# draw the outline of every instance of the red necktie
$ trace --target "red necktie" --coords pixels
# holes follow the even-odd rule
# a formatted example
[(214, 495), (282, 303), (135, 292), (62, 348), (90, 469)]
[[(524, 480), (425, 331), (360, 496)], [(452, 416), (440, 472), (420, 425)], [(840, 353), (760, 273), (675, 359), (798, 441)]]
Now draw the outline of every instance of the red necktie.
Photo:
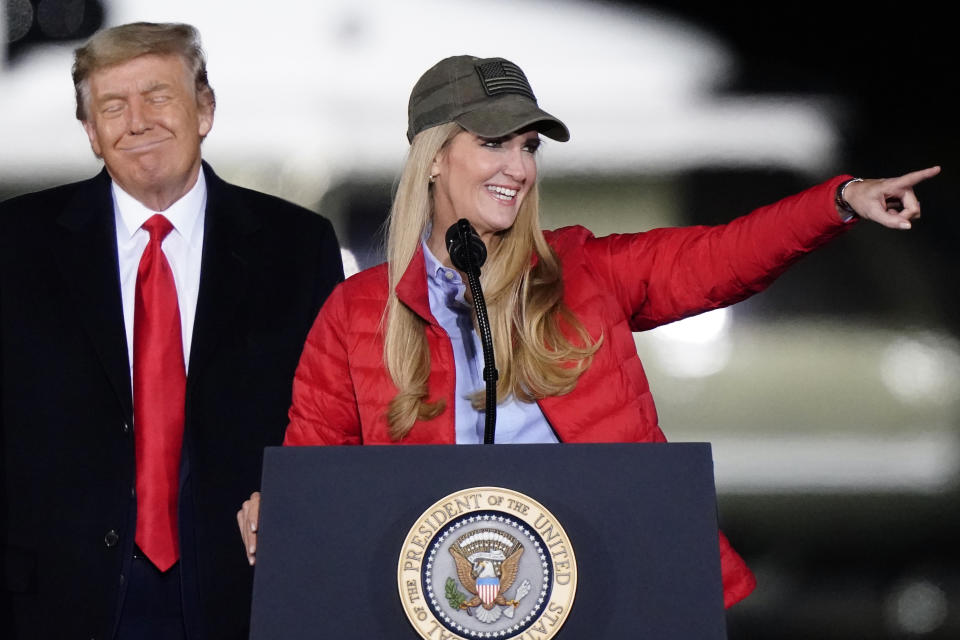
[(163, 215), (155, 214), (141, 226), (150, 233), (150, 239), (139, 264), (136, 285), (134, 321), (133, 376), (137, 512), (135, 541), (147, 557), (162, 571), (169, 569), (178, 559), (177, 509), (179, 484), (179, 471), (184, 420), (185, 384), (186, 379), (178, 302), (172, 271), (161, 248), (162, 240), (174, 227)]

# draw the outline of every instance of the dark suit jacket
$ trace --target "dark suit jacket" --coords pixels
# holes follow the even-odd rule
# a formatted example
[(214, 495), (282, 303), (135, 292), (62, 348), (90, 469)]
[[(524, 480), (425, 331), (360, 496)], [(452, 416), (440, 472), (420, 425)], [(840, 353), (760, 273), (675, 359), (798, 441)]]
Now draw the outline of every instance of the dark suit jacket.
[[(0, 476), (0, 570), (0, 636), (7, 638), (107, 638), (112, 635), (133, 547), (135, 513), (131, 386), (118, 273), (115, 225), (109, 175), (104, 171), (95, 178), (8, 200), (0, 205), (0, 397), (2, 469)], [(244, 499), (259, 486), (263, 447), (281, 444), (291, 397), (291, 382), (306, 334), (324, 300), (343, 275), (339, 247), (328, 219), (277, 198), (227, 184), (204, 163), (208, 192), (199, 296), (188, 373), (183, 453), (187, 469), (181, 485), (181, 562), (186, 598), (198, 593), (195, 625), (205, 638), (247, 638), (252, 575), (238, 533), (235, 514)]]

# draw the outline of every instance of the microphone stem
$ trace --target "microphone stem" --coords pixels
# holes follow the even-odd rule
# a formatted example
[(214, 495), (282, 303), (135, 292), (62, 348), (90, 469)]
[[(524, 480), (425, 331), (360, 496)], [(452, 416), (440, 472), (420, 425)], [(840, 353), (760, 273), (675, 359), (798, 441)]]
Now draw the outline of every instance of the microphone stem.
[(472, 259), (468, 258), (470, 266), (466, 273), (472, 296), (477, 317), (477, 324), (484, 356), (484, 366), (483, 375), (486, 385), (484, 444), (494, 444), (497, 403), (497, 395), (496, 386), (498, 375), (495, 363), (492, 335), (486, 311), (486, 306), (478, 276), (479, 269), (475, 267)]

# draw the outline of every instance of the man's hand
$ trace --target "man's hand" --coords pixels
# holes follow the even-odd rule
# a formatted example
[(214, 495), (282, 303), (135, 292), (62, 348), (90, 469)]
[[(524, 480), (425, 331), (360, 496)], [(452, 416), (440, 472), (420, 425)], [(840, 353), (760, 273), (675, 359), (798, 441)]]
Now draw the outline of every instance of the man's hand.
[(260, 496), (260, 492), (254, 492), (243, 504), (237, 515), (238, 524), (249, 563), (251, 566), (255, 564), (256, 549), (257, 541), (257, 532), (259, 520)]

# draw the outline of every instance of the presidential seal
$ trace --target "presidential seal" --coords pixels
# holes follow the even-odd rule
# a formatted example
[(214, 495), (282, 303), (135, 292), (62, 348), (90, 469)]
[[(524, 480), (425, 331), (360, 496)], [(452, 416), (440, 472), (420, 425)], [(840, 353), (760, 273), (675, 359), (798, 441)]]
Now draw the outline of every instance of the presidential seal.
[(575, 557), (570, 541), (557, 519), (538, 502), (526, 495), (505, 488), (477, 487), (462, 490), (442, 498), (424, 512), (413, 525), (404, 542), (398, 565), (398, 585), (400, 598), (408, 618), (421, 637), (431, 640), (511, 639), (548, 640), (556, 634), (568, 616), (575, 595), (577, 576)]

